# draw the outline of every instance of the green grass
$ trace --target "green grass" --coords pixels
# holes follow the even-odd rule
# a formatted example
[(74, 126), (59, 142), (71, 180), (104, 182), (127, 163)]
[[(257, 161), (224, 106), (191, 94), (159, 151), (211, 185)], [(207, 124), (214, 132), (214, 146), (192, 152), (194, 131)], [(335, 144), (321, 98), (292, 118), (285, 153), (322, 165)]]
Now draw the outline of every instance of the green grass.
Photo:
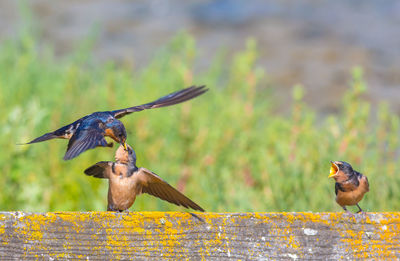
[[(103, 148), (88, 151), (71, 161), (62, 161), (67, 144), (66, 140), (54, 140), (27, 146), (16, 145), (67, 124), (91, 112), (123, 108), (147, 102), (173, 91), (194, 84), (206, 84), (211, 90), (197, 99), (177, 106), (140, 112), (128, 116), (122, 119), (128, 131), (128, 141), (138, 153), (138, 165), (151, 169), (173, 185), (178, 186), (188, 196), (208, 211), (342, 211), (334, 200), (334, 181), (327, 178), (331, 160), (343, 160), (352, 164), (355, 169), (367, 175), (370, 182), (370, 191), (360, 205), (367, 211), (384, 211), (400, 209), (400, 182), (398, 158), (399, 135), (399, 118), (382, 105), (374, 114), (363, 95), (367, 90), (360, 67), (353, 69), (348, 89), (338, 100), (342, 104), (340, 113), (323, 118), (303, 102), (304, 92), (302, 86), (294, 86), (290, 114), (279, 114), (273, 94), (275, 86), (270, 86), (266, 73), (255, 65), (257, 57), (256, 43), (250, 40), (246, 49), (230, 58), (223, 55), (217, 56), (207, 72), (194, 71), (194, 63), (203, 50), (198, 50), (191, 36), (179, 34), (165, 47), (158, 51), (151, 62), (143, 69), (132, 69), (131, 65), (95, 64), (91, 58), (90, 48), (81, 48), (60, 60), (53, 57), (51, 48), (39, 46), (39, 41), (28, 33), (22, 32), (19, 38), (0, 43), (0, 167), (2, 178), (0, 185), (0, 209), (32, 211), (75, 211), (106, 210), (107, 181), (87, 177), (82, 170), (98, 161), (113, 160), (115, 149)], [(183, 209), (144, 194), (138, 198), (132, 210), (183, 210)]]

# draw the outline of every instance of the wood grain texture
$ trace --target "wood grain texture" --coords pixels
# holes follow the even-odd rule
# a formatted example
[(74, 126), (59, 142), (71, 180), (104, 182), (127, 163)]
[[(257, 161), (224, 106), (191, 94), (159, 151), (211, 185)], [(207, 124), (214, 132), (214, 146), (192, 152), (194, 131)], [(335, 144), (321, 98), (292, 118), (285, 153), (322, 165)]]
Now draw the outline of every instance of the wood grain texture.
[(272, 259), (289, 260), (314, 259), (352, 259), (362, 258), (373, 259), (400, 259), (400, 213), (368, 213), (365, 219), (356, 220), (340, 213), (196, 213), (197, 218), (188, 213), (170, 212), (134, 212), (128, 213), (90, 212), (29, 213), (19, 212), (0, 212), (0, 260), (151, 260), (268, 260)]

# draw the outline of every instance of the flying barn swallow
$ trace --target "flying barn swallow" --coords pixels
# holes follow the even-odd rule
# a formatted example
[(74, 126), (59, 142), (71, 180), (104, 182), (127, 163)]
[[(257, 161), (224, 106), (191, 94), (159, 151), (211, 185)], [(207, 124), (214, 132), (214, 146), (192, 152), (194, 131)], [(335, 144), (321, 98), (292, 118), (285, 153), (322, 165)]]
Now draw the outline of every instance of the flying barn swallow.
[(146, 193), (180, 206), (204, 212), (204, 209), (195, 203), (170, 185), (153, 172), (144, 168), (138, 168), (136, 165), (136, 155), (133, 149), (128, 144), (125, 149), (123, 145), (120, 145), (116, 152), (115, 157), (116, 162), (104, 161), (99, 162), (85, 170), (85, 174), (93, 177), (109, 179), (108, 200), (107, 211), (117, 211), (121, 212), (130, 208), (133, 204), (137, 196), (142, 193)]
[(354, 170), (350, 164), (346, 162), (342, 161), (331, 162), (331, 166), (329, 178), (334, 178), (336, 182), (335, 185), (336, 202), (348, 213), (353, 216), (353, 214), (347, 210), (346, 206), (356, 205), (359, 209), (358, 213), (364, 213), (358, 204), (362, 199), (365, 193), (369, 191), (369, 184), (368, 180), (366, 176)]
[(118, 119), (128, 114), (148, 109), (170, 106), (176, 104), (192, 99), (208, 91), (208, 89), (203, 86), (198, 87), (194, 86), (188, 88), (180, 90), (162, 97), (152, 102), (128, 108), (113, 111), (95, 112), (89, 115), (83, 117), (70, 124), (36, 138), (26, 144), (30, 144), (40, 142), (56, 138), (69, 139), (67, 150), (64, 157), (64, 160), (69, 160), (77, 156), (88, 149), (92, 149), (99, 146), (107, 147), (111, 147), (113, 143), (107, 143), (104, 137), (107, 136), (124, 146), (127, 136), (124, 125)]

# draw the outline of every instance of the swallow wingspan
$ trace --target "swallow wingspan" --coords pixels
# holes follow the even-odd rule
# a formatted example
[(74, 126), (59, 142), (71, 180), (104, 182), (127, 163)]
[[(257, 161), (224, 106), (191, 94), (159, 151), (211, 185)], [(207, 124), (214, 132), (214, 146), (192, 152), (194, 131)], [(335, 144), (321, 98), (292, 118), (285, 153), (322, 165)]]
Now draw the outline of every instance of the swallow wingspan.
[(91, 126), (87, 128), (83, 128), (79, 127), (69, 141), (66, 153), (65, 152), (64, 160), (69, 160), (77, 156), (83, 152), (87, 150), (92, 149), (99, 146), (104, 146), (104, 147), (108, 146), (108, 145), (104, 137), (104, 131), (97, 126)]
[(112, 111), (114, 117), (118, 119), (126, 115), (134, 112), (141, 111), (146, 109), (150, 109), (169, 106), (183, 102), (194, 98), (208, 91), (208, 89), (203, 86), (191, 86), (193, 87), (186, 88), (167, 95), (160, 98), (152, 102), (132, 107), (123, 109), (117, 110)]
[(188, 198), (154, 173), (144, 168), (139, 168), (137, 174), (137, 178), (141, 181), (142, 187), (142, 193), (147, 193), (174, 204), (188, 208), (190, 208), (204, 212), (204, 209)]

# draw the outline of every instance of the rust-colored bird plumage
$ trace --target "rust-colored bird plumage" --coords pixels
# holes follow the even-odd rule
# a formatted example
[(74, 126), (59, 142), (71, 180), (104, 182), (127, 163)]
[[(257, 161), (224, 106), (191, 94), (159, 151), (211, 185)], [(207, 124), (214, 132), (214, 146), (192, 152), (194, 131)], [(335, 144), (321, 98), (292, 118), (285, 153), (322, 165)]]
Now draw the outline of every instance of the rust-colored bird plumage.
[(194, 209), (195, 210), (203, 211), (205, 210), (181, 193), (166, 182), (157, 175), (149, 170), (144, 168), (138, 168), (136, 165), (136, 156), (134, 150), (128, 145), (126, 151), (122, 145), (121, 145), (116, 152), (115, 156), (116, 162), (105, 161), (99, 162), (83, 171), (88, 175), (99, 178), (109, 179), (108, 202), (107, 210), (112, 211), (122, 211), (126, 210), (132, 206), (136, 198), (136, 196), (142, 193), (146, 193), (167, 201), (176, 205)]
[(346, 212), (351, 213), (347, 210), (346, 206), (356, 205), (360, 210), (356, 213), (363, 212), (358, 204), (362, 199), (365, 193), (369, 192), (369, 184), (368, 180), (366, 176), (354, 170), (350, 164), (346, 162), (340, 161), (331, 162), (331, 169), (329, 177), (335, 178), (335, 187), (336, 201)]

